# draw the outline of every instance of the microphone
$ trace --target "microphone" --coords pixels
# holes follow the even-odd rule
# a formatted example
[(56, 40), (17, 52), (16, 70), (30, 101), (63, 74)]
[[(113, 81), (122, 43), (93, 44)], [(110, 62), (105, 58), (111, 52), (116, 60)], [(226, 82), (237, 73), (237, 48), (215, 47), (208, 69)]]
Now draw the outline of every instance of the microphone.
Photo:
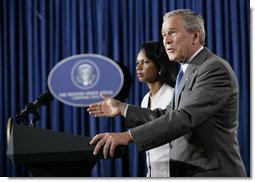
[(23, 110), (19, 112), (16, 116), (16, 118), (22, 118), (26, 116), (27, 114), (32, 112), (32, 113), (36, 111), (36, 109), (40, 107), (41, 106), (43, 106), (49, 104), (54, 98), (50, 92), (48, 91), (47, 91), (41, 95), (32, 103), (28, 103)]

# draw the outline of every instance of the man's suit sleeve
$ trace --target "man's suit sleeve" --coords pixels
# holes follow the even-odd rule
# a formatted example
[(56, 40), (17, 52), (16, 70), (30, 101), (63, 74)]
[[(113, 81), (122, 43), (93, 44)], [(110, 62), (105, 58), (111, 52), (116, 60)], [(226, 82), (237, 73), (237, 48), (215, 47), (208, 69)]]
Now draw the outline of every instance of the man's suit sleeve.
[[(128, 128), (132, 128), (137, 126), (142, 125), (155, 119), (161, 116), (162, 115), (166, 114), (169, 110), (170, 106), (170, 104), (168, 105), (166, 109), (160, 109), (160, 108), (153, 110), (146, 108), (142, 108), (131, 105), (128, 105), (127, 111), (128, 115), (126, 113), (125, 127)], [(143, 114), (139, 115), (141, 117), (137, 120), (134, 120), (132, 119), (136, 117), (136, 113), (138, 112)]]

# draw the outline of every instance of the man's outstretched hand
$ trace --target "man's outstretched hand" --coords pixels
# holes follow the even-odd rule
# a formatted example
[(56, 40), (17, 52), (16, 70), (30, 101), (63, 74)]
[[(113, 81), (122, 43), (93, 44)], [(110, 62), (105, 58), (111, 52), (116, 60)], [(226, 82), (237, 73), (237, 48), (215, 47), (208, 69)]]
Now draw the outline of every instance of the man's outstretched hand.
[(96, 117), (102, 117), (106, 116), (107, 117), (113, 117), (119, 115), (123, 115), (124, 113), (125, 108), (127, 104), (121, 102), (110, 97), (106, 96), (101, 93), (100, 94), (100, 95), (103, 100), (102, 102), (101, 102), (90, 104), (88, 109), (87, 110), (88, 112)]

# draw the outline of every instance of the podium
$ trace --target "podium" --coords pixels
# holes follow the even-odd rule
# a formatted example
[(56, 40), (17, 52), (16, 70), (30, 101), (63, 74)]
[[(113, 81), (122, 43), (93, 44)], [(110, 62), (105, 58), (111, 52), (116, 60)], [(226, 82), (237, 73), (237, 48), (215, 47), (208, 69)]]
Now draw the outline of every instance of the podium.
[[(91, 139), (90, 137), (75, 135), (38, 128), (33, 127), (25, 125), (17, 124), (8, 121), (7, 137), (8, 143), (7, 156), (15, 163), (21, 163), (27, 167), (31, 172), (33, 176), (48, 177), (89, 177), (92, 169), (98, 160), (103, 159), (103, 154), (101, 150), (97, 156), (93, 155), (93, 150), (95, 146), (89, 144)], [(126, 147), (118, 147), (115, 151), (115, 158), (123, 157), (126, 151)]]

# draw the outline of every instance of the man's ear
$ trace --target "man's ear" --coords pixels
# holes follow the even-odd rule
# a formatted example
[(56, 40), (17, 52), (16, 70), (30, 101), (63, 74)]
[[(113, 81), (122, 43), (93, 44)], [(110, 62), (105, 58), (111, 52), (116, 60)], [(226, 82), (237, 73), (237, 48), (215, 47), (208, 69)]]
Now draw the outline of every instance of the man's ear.
[(193, 41), (194, 45), (198, 40), (199, 43), (201, 35), (201, 34), (200, 30), (195, 30), (193, 33)]

